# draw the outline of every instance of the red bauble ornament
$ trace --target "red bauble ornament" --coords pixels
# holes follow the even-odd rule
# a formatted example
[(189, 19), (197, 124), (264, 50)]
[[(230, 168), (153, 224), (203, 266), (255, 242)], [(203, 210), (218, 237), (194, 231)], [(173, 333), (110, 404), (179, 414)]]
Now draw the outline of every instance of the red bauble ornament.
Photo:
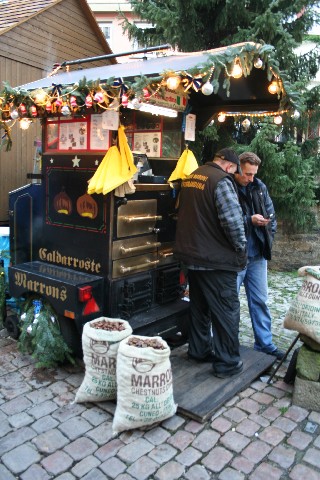
[(122, 105), (126, 107), (128, 104), (128, 97), (125, 93), (124, 95), (123, 93), (121, 101), (122, 103)]
[(51, 112), (52, 110), (52, 106), (50, 101), (49, 100), (46, 104), (46, 107), (45, 108), (47, 112)]
[(55, 102), (56, 107), (61, 107), (62, 105), (62, 101), (60, 97), (58, 97)]

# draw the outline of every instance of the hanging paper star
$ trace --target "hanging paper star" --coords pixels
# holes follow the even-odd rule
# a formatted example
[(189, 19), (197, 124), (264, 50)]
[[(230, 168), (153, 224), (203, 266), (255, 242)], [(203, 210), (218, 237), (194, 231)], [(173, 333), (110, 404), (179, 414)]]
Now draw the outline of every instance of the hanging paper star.
[(79, 165), (80, 159), (77, 158), (77, 154), (72, 160), (73, 164), (73, 167), (79, 167)]

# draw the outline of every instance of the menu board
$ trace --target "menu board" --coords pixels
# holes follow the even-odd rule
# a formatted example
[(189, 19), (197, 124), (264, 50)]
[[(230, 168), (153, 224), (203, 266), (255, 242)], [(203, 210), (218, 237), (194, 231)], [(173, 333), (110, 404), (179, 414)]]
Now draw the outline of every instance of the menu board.
[(91, 114), (90, 135), (90, 150), (106, 150), (110, 147), (109, 143), (110, 131), (108, 128), (105, 128), (105, 124), (103, 114)]
[(59, 150), (87, 150), (87, 122), (69, 122), (67, 123), (60, 123), (59, 134)]
[(133, 150), (139, 152), (144, 153), (148, 156), (155, 157), (161, 157), (161, 132), (144, 132), (138, 133), (134, 132)]

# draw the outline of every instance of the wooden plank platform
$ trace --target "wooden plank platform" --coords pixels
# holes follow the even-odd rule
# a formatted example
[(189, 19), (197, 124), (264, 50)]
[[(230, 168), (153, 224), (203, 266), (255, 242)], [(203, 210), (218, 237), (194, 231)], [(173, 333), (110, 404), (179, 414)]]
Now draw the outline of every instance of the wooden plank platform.
[(175, 401), (178, 405), (178, 412), (199, 422), (205, 422), (217, 410), (235, 395), (246, 388), (256, 379), (272, 366), (276, 360), (273, 356), (265, 354), (243, 346), (240, 347), (241, 358), (244, 364), (244, 368), (241, 374), (225, 379), (219, 379), (213, 375), (211, 363), (199, 363), (188, 358), (187, 353), (187, 344), (173, 350), (170, 357), (173, 375), (173, 388)]

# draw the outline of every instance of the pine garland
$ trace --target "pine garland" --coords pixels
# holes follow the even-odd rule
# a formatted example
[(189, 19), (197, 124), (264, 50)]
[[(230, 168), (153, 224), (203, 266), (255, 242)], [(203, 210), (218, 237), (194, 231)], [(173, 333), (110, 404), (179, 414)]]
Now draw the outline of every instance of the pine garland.
[(35, 366), (38, 368), (52, 368), (67, 361), (73, 364), (76, 363), (71, 355), (72, 352), (65, 342), (61, 334), (57, 321), (57, 317), (51, 306), (46, 302), (39, 300), (30, 298), (25, 305), (24, 312), (21, 316), (21, 333), (18, 342), (18, 347), (21, 352), (30, 354), (37, 361)]

